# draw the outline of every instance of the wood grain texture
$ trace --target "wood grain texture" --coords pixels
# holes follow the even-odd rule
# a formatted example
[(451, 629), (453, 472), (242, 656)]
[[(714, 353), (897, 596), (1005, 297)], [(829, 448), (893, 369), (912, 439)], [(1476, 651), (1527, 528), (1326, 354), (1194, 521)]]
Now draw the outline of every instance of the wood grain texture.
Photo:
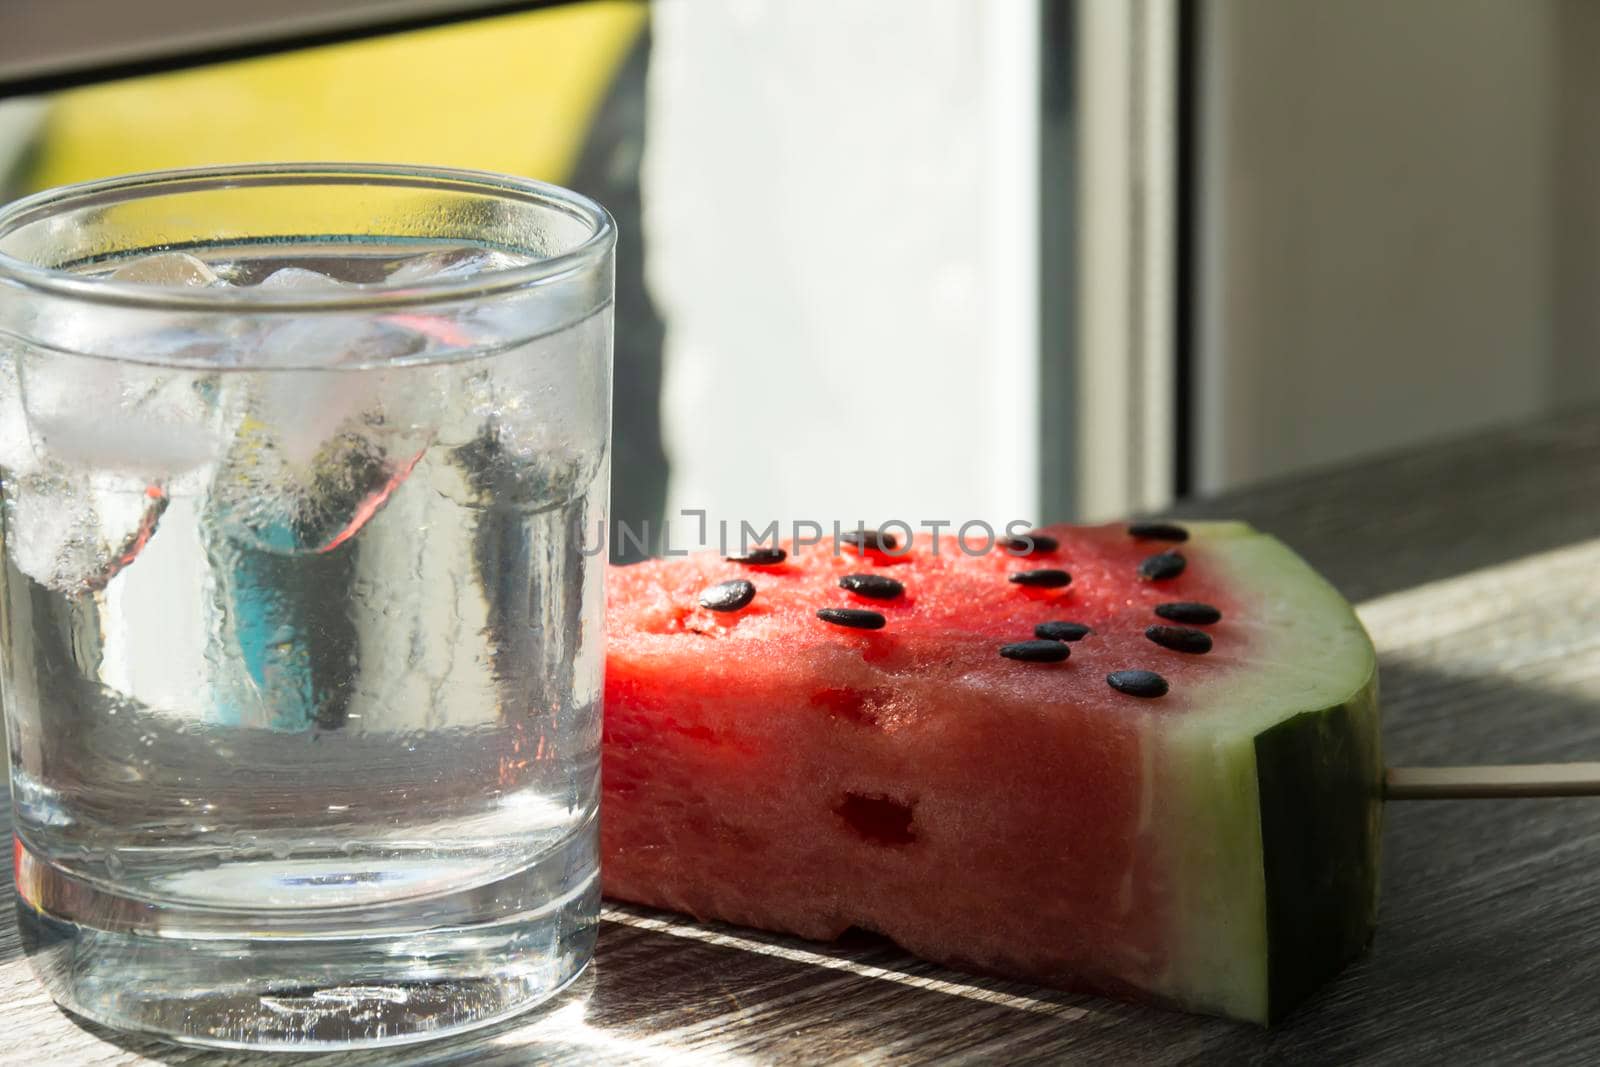
[[(865, 938), (824, 946), (748, 931), (699, 925), (643, 909), (608, 907), (596, 965), (573, 992), (537, 1018), (452, 1041), (405, 1050), (296, 1058), (313, 1064), (582, 1064), (1224, 1062), (1366, 1063), (1473, 1062), (1568, 1063), (1600, 1057), (1600, 799), (1539, 799), (1499, 803), (1469, 800), (1397, 805), (1388, 812), (1380, 928), (1372, 952), (1276, 1029), (1269, 1031), (965, 976), (915, 961), (888, 944)], [(1381, 654), (1387, 754), (1391, 763), (1539, 762), (1600, 758), (1600, 412), (1586, 413), (1195, 505), (1186, 514), (1238, 515), (1284, 537), (1358, 600)], [(178, 1049), (75, 1022), (53, 1007), (34, 983), (9, 922), (0, 927), (0, 1064), (266, 1064), (284, 1059)]]

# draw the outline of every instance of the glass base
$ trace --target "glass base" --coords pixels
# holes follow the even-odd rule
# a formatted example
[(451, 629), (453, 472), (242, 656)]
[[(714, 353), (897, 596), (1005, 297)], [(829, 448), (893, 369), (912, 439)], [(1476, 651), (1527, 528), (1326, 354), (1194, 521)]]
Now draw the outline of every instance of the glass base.
[[(17, 840), (18, 921), (23, 945), (38, 976), (57, 1004), (98, 1024), (193, 1045), (240, 1049), (333, 1050), (400, 1044), (438, 1038), (493, 1024), (546, 1000), (569, 985), (592, 959), (598, 921), (599, 887), (592, 835), (580, 835), (540, 862), (485, 885), (372, 909), (332, 909), (300, 915), (177, 908), (121, 897), (48, 864)], [(553, 895), (552, 881), (563, 882), (566, 891)]]

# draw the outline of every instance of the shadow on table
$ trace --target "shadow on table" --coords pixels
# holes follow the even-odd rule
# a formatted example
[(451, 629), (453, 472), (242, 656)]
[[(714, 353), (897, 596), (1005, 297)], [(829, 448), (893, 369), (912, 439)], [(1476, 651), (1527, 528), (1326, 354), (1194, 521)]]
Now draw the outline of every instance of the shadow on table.
[(1600, 537), (1600, 410), (1591, 409), (1306, 474), (1180, 505), (1175, 511), (1183, 518), (1241, 518), (1278, 537), (1299, 551), (1354, 602)]
[[(1600, 898), (1600, 799), (1397, 803), (1388, 810), (1382, 919), (1373, 951), (1272, 1031), (958, 974), (910, 959), (882, 939), (855, 935), (836, 945), (819, 945), (750, 931), (701, 927), (642, 909), (611, 908), (596, 965), (575, 988), (541, 1013), (453, 1040), (375, 1052), (259, 1057), (184, 1049), (77, 1023), (100, 1040), (169, 1064), (308, 1063), (327, 1064), (699, 1063), (714, 1055), (723, 1063), (826, 1063), (869, 1058), (876, 1063), (947, 1061), (1027, 1063), (1085, 1059), (1166, 1063), (1285, 1059), (1297, 1063), (1472, 1061), (1521, 1053), (1545, 1059), (1582, 1058), (1600, 1048), (1600, 930), (1592, 903)], [(1439, 673), (1406, 663), (1385, 663), (1390, 759), (1428, 762), (1554, 758), (1562, 743), (1578, 747), (1563, 758), (1600, 755), (1600, 702)]]

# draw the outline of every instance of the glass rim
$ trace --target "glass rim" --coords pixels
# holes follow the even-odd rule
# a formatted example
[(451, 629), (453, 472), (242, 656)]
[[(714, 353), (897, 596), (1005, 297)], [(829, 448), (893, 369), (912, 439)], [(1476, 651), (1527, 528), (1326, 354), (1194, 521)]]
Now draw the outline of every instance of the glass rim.
[(89, 277), (66, 270), (33, 264), (0, 251), (0, 282), (71, 300), (133, 308), (262, 314), (317, 311), (357, 312), (475, 300), (572, 278), (596, 267), (614, 248), (617, 227), (608, 212), (594, 200), (555, 184), (487, 171), (426, 165), (327, 162), (238, 164), (146, 171), (55, 187), (0, 205), (0, 237), (69, 208), (128, 199), (125, 194), (148, 190), (148, 195), (260, 186), (376, 184), (436, 191), (463, 190), (545, 207), (587, 224), (590, 233), (572, 249), (520, 266), (490, 270), (460, 278), (437, 279), (392, 286), (382, 282), (318, 292), (260, 290), (253, 287), (171, 287)]

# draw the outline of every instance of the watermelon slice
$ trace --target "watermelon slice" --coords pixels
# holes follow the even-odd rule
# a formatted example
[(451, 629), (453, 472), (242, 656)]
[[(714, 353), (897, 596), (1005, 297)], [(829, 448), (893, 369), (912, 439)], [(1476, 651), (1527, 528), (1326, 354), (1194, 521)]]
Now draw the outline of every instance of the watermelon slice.
[(707, 554), (611, 570), (603, 773), (603, 885), (611, 897), (825, 941), (855, 927), (882, 933), (918, 955), (947, 965), (1268, 1023), (1292, 1008), (1366, 946), (1375, 920), (1381, 772), (1374, 649), (1346, 601), (1286, 546), (1239, 523), (1046, 529), (1013, 546), (973, 555), (951, 538), (918, 537), (911, 545), (817, 546), (734, 561)]

